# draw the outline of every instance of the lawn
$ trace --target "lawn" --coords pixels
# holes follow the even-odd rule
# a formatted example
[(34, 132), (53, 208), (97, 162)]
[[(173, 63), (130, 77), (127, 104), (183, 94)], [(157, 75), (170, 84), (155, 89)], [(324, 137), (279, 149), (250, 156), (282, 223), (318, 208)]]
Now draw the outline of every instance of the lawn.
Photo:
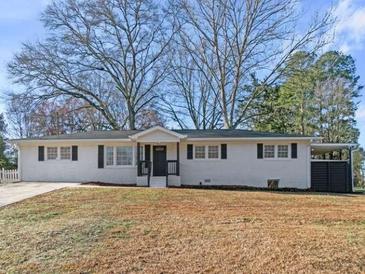
[(299, 193), (205, 190), (129, 188), (88, 188), (84, 187), (60, 190), (0, 209), (0, 271), (9, 272), (49, 273), (70, 272), (86, 273), (91, 272), (125, 273), (130, 272), (163, 273), (192, 273), (196, 272), (235, 273), (316, 273), (365, 273), (365, 195), (320, 195)]

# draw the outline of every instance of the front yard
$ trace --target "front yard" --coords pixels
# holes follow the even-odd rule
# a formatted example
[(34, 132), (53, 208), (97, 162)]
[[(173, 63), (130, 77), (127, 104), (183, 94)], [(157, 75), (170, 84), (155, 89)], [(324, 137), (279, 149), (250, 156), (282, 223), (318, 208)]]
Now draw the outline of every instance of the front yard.
[(184, 273), (202, 272), (273, 273), (288, 272), (361, 273), (365, 271), (365, 195), (327, 195), (208, 190), (125, 188), (89, 188), (83, 187), (61, 190), (40, 196), (0, 209), (0, 272), (27, 272), (31, 273), (48, 272), (54, 273), (65, 272), (109, 272)]

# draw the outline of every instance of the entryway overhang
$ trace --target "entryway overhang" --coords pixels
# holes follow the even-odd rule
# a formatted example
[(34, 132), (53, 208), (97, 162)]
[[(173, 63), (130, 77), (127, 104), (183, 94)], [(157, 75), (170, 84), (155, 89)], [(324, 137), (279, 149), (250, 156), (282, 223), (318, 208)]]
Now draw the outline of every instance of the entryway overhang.
[(128, 137), (133, 141), (141, 143), (167, 143), (174, 142), (172, 143), (180, 142), (181, 139), (185, 139), (188, 137), (185, 135), (183, 135), (167, 129), (160, 126), (156, 126), (146, 130), (130, 136)]
[(186, 136), (159, 126), (154, 127), (130, 136), (129, 137), (132, 142), (136, 142), (137, 148), (137, 180), (141, 182), (143, 181), (147, 182), (147, 186), (156, 186), (156, 183), (160, 188), (162, 184), (167, 187), (169, 186), (169, 176), (170, 176), (180, 182), (180, 142), (182, 139), (186, 139)]

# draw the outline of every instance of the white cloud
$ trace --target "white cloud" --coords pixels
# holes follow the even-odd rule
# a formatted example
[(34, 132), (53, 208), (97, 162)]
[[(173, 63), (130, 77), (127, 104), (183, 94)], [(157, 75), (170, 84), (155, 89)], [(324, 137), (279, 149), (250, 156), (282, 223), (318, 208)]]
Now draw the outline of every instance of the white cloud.
[(361, 105), (357, 111), (356, 114), (356, 119), (359, 121), (364, 121), (365, 123), (365, 105)]
[(22, 20), (37, 19), (39, 16), (40, 11), (42, 11), (45, 6), (51, 2), (51, 0), (13, 0), (9, 1), (5, 0), (0, 0), (0, 21)]
[(335, 27), (336, 35), (336, 44), (338, 44), (339, 48), (346, 53), (353, 50), (360, 50), (365, 48), (365, 5), (364, 1), (348, 0), (340, 0), (335, 8), (334, 13), (337, 19), (337, 22)]
[(351, 48), (349, 44), (345, 42), (343, 42), (340, 46), (340, 51), (346, 54), (348, 54), (350, 52)]

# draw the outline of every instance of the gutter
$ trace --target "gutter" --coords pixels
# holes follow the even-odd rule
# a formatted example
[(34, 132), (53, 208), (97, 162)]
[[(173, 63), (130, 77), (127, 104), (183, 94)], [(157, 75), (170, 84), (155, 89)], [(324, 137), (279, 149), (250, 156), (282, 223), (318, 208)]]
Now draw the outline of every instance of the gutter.
[(215, 137), (211, 138), (188, 138), (185, 140), (192, 141), (211, 141), (209, 140), (216, 141), (236, 141), (255, 140), (308, 140), (310, 141), (315, 140), (319, 140), (323, 138), (319, 137), (235, 137), (237, 138), (231, 137)]
[(17, 141), (16, 139), (6, 141), (13, 145), (28, 144), (47, 143), (61, 143), (59, 142), (73, 143), (80, 142), (85, 143), (89, 142), (93, 143), (104, 142), (133, 142), (129, 139), (19, 139)]
[[(250, 141), (254, 140), (258, 141), (263, 140), (306, 140), (311, 141), (320, 139), (320, 137), (238, 137), (234, 138), (230, 137), (221, 137), (223, 138), (217, 137), (218, 138), (212, 137), (214, 138), (187, 138), (182, 140), (194, 142), (192, 141)], [(94, 142), (92, 143), (99, 142), (131, 142), (136, 141), (131, 139), (123, 139), (119, 138), (117, 139), (18, 139), (8, 140), (9, 143), (17, 145), (22, 143), (27, 144), (37, 143), (42, 142), (52, 143), (63, 142), (67, 142), (71, 143), (74, 142)]]

